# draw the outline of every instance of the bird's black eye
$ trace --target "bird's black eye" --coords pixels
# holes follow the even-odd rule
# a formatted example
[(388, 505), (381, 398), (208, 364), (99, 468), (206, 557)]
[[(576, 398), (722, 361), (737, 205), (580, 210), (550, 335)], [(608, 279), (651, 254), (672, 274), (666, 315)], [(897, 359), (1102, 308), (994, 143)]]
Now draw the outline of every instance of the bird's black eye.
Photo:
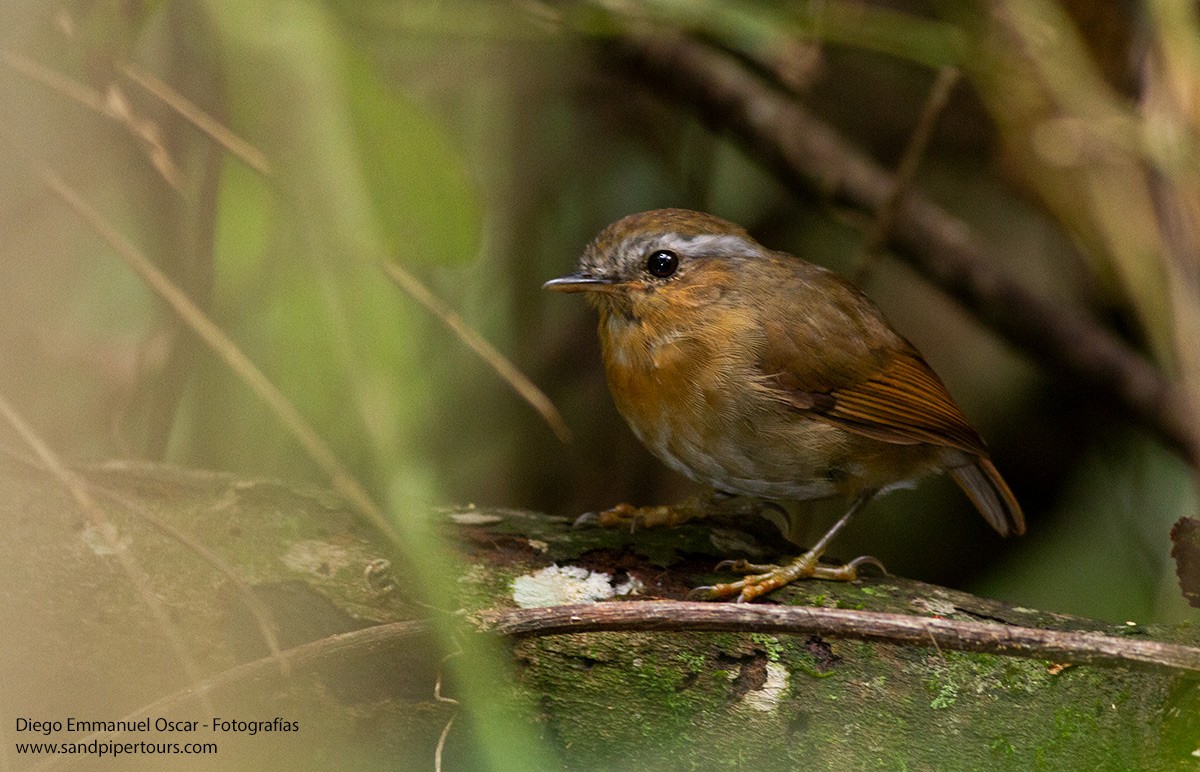
[(647, 260), (646, 266), (646, 270), (652, 275), (659, 278), (667, 278), (674, 274), (678, 268), (679, 258), (674, 252), (666, 250), (659, 250), (652, 253)]

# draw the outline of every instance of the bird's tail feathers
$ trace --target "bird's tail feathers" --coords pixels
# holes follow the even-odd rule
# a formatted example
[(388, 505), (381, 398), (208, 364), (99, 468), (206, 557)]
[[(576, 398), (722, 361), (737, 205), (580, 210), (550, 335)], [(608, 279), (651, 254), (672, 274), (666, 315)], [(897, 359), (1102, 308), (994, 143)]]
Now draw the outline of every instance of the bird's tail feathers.
[(1003, 536), (1024, 534), (1025, 528), (1024, 515), (1012, 492), (988, 457), (978, 456), (969, 464), (949, 469), (948, 473), (964, 491), (988, 522)]

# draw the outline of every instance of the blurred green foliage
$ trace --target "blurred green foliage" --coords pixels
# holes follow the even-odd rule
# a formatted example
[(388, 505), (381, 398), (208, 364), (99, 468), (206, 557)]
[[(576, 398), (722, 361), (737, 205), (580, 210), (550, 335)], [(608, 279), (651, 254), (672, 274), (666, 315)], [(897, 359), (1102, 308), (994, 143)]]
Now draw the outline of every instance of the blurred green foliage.
[[(1132, 240), (1113, 190), (1089, 202), (1062, 195), (1113, 179), (1076, 166), (1068, 176), (1019, 143), (1020, 117), (1037, 110), (995, 96), (1025, 93), (1014, 66), (981, 43), (977, 3), (941, 13), (923, 3), (516, 3), (312, 0), (90, 2), (6, 4), (0, 11), (3, 49), (102, 98), (123, 97), (136, 120), (152, 127), (188, 183), (177, 191), (152, 162), (154, 143), (7, 56), (0, 68), (3, 197), (0, 201), (0, 388), (22, 407), (54, 447), (76, 460), (160, 454), (177, 463), (289, 478), (318, 478), (320, 473), (244, 384), (202, 349), (81, 223), (37, 182), (41, 165), (61, 173), (181, 285), (296, 404), (345, 463), (398, 518), (466, 500), (574, 515), (625, 500), (656, 504), (684, 496), (694, 488), (653, 460), (623, 426), (606, 396), (590, 310), (571, 298), (542, 297), (540, 282), (567, 271), (592, 233), (623, 214), (666, 205), (710, 210), (741, 222), (764, 243), (851, 273), (860, 261), (862, 221), (819, 200), (797, 201), (739, 148), (595, 53), (610, 36), (650, 21), (694, 30), (774, 75), (853, 142), (890, 166), (900, 157), (937, 67), (958, 62), (975, 84), (955, 93), (922, 164), (917, 184), (995, 244), (996, 269), (1022, 278), (1058, 303), (1105, 320), (1170, 366), (1171, 346), (1189, 331), (1175, 327), (1156, 252)], [(1174, 591), (1166, 529), (1177, 516), (1195, 511), (1191, 471), (1111, 408), (1112, 402), (1030, 364), (908, 270), (884, 259), (865, 289), (926, 354), (978, 425), (1028, 512), (1030, 534), (1018, 542), (999, 544), (963, 497), (941, 480), (876, 504), (834, 551), (877, 554), (897, 573), (974, 588), (1014, 602), (1114, 619), (1169, 620), (1188, 614)], [(1039, 61), (1069, 117), (1107, 115), (1136, 124), (1138, 103), (1092, 44), (1104, 23), (1139, 28), (1135, 15), (1094, 20), (1074, 4), (1014, 3), (1015, 12), (1044, 15), (1072, 46)], [(401, 261), (554, 397), (578, 438), (563, 448), (544, 424), (437, 320), (384, 279), (380, 264)], [(121, 73), (127, 61), (157, 76), (263, 153), (272, 173), (254, 171)]]

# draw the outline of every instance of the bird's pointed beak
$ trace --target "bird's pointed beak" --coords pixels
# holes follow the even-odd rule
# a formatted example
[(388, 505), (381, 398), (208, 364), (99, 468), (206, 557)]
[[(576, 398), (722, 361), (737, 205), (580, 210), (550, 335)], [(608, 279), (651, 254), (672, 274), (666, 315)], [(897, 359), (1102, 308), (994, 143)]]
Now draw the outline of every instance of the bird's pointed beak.
[(542, 287), (553, 291), (566, 292), (605, 291), (610, 289), (616, 282), (612, 279), (594, 276), (578, 272), (547, 281)]

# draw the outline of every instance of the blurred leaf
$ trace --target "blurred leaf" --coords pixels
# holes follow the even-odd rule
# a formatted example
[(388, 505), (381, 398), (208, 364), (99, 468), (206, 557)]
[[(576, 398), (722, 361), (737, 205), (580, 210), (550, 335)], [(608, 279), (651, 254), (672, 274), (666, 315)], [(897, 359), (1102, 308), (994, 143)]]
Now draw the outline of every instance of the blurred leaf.
[[(212, 3), (208, 6), (226, 52), (232, 123), (265, 152), (278, 172), (274, 189), (230, 168), (224, 175), (219, 236), (218, 301), (228, 309), (226, 319), (241, 313), (253, 355), (342, 453), (379, 484), (399, 467), (427, 479), (433, 471), (411, 441), (428, 416), (421, 406), (433, 397), (431, 384), (422, 378), (423, 321), (382, 278), (378, 266), (384, 256), (458, 259), (475, 253), (480, 216), (460, 160), (433, 119), (384, 87), (376, 72), (320, 5), (283, 1), (236, 4)], [(253, 447), (277, 439), (270, 433), (241, 437), (243, 426), (225, 426), (228, 432), (213, 441), (253, 463), (278, 457), (279, 451)]]
[[(439, 394), (429, 366), (437, 342), (426, 333), (429, 321), (388, 283), (379, 268), (384, 259), (461, 260), (475, 255), (481, 216), (460, 157), (430, 113), (390, 90), (347, 33), (322, 5), (298, 0), (265, 0), (232, 4), (214, 0), (206, 3), (226, 53), (231, 124), (271, 160), (273, 202), (263, 199), (263, 189), (240, 173), (228, 172), (223, 180), (218, 300), (227, 318), (240, 328), (235, 335), (334, 448), (385, 497), (405, 549), (420, 574), (406, 583), (435, 607), (442, 606), (440, 578), (449, 559), (425, 521), (432, 498), (439, 497), (433, 460), (420, 439)], [(473, 724), (496, 769), (543, 767), (538, 744), (527, 733), (521, 711), (489, 711), (497, 696), (489, 686), (501, 669), (495, 653), (463, 643), (464, 654), (446, 667), (459, 671), (464, 706), (488, 714)], [(226, 373), (214, 372), (209, 380), (229, 393), (206, 395), (194, 429), (206, 433), (201, 449), (222, 448), (250, 468), (279, 456), (279, 433), (264, 422)], [(446, 630), (446, 651), (454, 648)]]
[(364, 56), (352, 54), (346, 58), (346, 80), (349, 109), (358, 135), (364, 173), (377, 225), (381, 228), (388, 252), (404, 259), (463, 260), (473, 257), (478, 250), (481, 214), (459, 153), (451, 146), (445, 131), (428, 114), (397, 94), (388, 91)]
[(224, 293), (241, 297), (251, 292), (254, 280), (262, 277), (269, 236), (277, 226), (275, 195), (264, 178), (241, 163), (228, 159), (223, 166), (219, 185), (220, 197), (215, 228), (215, 252), (218, 262), (216, 269)]

